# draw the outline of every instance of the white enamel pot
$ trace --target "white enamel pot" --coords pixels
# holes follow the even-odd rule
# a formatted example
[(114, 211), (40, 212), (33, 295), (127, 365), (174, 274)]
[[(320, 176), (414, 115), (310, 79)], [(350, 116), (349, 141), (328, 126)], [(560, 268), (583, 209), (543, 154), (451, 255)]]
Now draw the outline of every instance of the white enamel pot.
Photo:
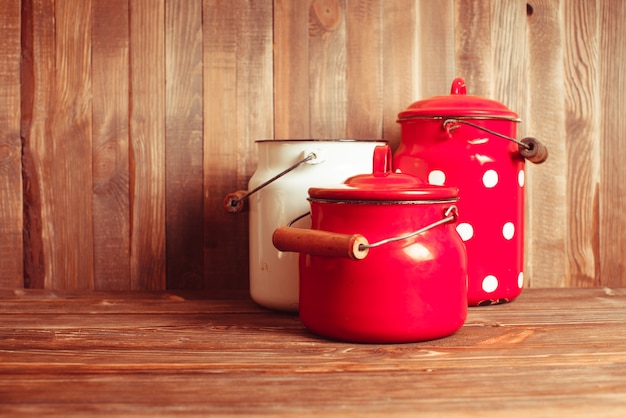
[[(309, 212), (308, 191), (309, 187), (324, 187), (341, 183), (351, 176), (372, 171), (372, 157), (376, 146), (385, 145), (387, 141), (377, 140), (334, 139), (330, 140), (258, 140), (258, 166), (248, 185), (248, 190), (235, 192), (226, 197), (224, 205), (229, 212), (240, 212), (244, 207), (244, 202), (248, 200), (249, 214), (249, 248), (250, 294), (255, 302), (269, 309), (298, 312), (299, 290), (298, 253), (278, 251), (271, 242), (274, 230)], [(296, 227), (310, 228), (310, 218), (306, 216), (294, 223)]]

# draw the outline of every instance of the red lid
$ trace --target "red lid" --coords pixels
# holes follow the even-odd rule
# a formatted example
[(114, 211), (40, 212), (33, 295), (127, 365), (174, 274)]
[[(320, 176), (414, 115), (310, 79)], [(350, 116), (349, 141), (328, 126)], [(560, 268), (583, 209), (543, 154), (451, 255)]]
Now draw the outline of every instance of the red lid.
[(400, 120), (417, 117), (450, 116), (458, 117), (467, 116), (485, 116), (511, 118), (517, 119), (518, 115), (499, 102), (481, 97), (468, 95), (466, 93), (466, 86), (463, 78), (456, 78), (452, 83), (450, 96), (436, 96), (415, 102), (408, 107), (405, 111), (400, 112), (398, 116)]
[(407, 174), (391, 172), (391, 148), (387, 145), (375, 147), (373, 161), (373, 173), (354, 176), (348, 179), (345, 183), (332, 188), (309, 188), (309, 194), (312, 199), (317, 199), (345, 201), (432, 201), (456, 199), (458, 195), (458, 189), (454, 187), (447, 187), (427, 184), (417, 177)]

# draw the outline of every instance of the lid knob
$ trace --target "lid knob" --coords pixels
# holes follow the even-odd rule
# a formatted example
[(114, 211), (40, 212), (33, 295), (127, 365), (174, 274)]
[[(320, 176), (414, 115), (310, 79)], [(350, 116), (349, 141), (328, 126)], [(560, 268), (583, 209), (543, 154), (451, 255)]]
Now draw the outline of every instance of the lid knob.
[(461, 78), (455, 78), (452, 83), (451, 87), (451, 91), (450, 94), (457, 95), (466, 95), (466, 86), (465, 81)]

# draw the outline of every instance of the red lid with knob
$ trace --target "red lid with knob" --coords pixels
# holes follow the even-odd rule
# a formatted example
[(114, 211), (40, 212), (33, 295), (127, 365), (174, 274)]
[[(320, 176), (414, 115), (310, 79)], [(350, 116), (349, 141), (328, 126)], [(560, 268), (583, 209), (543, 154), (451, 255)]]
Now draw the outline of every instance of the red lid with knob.
[(431, 117), (435, 116), (458, 117), (464, 116), (475, 117), (486, 116), (518, 119), (518, 115), (501, 103), (496, 101), (477, 96), (467, 95), (466, 84), (462, 78), (456, 78), (452, 83), (450, 96), (436, 96), (415, 102), (406, 109), (398, 114), (399, 121), (412, 118), (421, 117)]
[(455, 187), (447, 187), (428, 184), (414, 175), (391, 172), (391, 165), (392, 152), (389, 145), (374, 147), (373, 170), (372, 174), (357, 175), (347, 179), (345, 183), (332, 188), (309, 188), (310, 199), (345, 201), (377, 201), (381, 202), (390, 201), (426, 201), (457, 200), (459, 190)]

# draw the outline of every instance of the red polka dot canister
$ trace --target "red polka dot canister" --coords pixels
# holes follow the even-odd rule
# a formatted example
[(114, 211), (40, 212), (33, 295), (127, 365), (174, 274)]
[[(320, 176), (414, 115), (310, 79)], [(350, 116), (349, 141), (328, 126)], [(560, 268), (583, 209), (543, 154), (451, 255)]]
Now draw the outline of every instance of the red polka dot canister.
[(524, 284), (524, 211), (525, 159), (541, 164), (547, 157), (547, 149), (534, 138), (516, 139), (518, 115), (499, 102), (476, 96), (467, 95), (463, 79), (455, 79), (452, 84), (451, 95), (438, 96), (415, 102), (398, 115), (402, 133), (402, 141), (394, 156), (394, 171), (420, 176), (430, 184), (459, 187), (459, 222), (456, 229), (466, 246), (468, 258), (468, 302), (470, 306), (482, 306), (513, 301), (520, 294)]

